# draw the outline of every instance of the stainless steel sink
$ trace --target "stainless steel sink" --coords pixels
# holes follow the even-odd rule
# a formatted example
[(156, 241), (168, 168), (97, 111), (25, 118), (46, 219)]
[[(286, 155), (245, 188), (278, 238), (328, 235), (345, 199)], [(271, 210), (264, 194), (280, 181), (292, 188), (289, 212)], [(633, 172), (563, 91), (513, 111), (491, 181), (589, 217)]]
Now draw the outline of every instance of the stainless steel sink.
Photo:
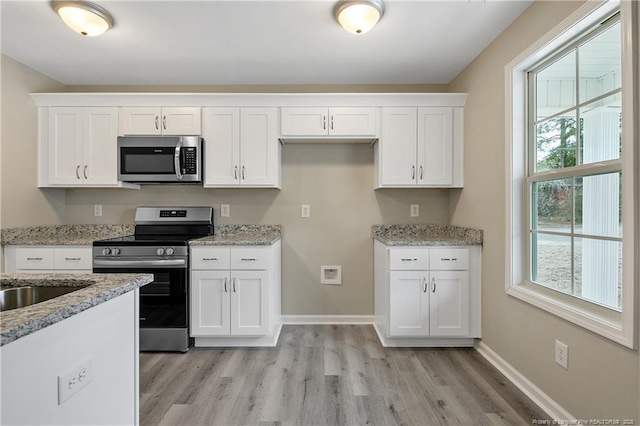
[(0, 290), (0, 311), (5, 311), (24, 307), (39, 303), (86, 287), (79, 286), (26, 286), (24, 287), (9, 288)]

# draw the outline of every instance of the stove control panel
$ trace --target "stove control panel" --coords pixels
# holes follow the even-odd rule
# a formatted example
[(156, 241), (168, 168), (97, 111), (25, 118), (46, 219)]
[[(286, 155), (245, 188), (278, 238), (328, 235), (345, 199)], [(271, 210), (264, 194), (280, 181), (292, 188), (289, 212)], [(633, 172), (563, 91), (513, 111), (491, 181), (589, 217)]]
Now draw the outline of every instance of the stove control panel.
[(125, 246), (121, 247), (94, 247), (93, 252), (93, 257), (106, 258), (112, 258), (116, 256), (122, 259), (123, 258), (135, 256), (140, 257), (170, 257), (186, 256), (188, 253), (188, 247), (182, 246), (167, 247), (149, 246)]

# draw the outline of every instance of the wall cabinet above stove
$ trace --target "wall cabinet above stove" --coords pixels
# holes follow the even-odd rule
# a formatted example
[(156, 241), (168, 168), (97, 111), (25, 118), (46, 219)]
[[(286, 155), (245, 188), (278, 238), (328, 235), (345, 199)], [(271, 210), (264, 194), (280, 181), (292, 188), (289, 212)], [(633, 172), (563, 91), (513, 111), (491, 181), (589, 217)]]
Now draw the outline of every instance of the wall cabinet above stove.
[(122, 107), (120, 110), (120, 135), (201, 135), (201, 107)]

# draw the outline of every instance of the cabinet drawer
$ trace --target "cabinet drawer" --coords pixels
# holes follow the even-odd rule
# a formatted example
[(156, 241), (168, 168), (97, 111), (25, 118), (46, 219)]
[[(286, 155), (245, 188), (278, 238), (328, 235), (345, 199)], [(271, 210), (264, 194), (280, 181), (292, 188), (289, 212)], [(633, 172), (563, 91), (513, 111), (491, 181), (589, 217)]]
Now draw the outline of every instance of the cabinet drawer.
[(54, 270), (54, 248), (16, 248), (16, 260), (15, 262), (16, 270)]
[(56, 270), (92, 270), (92, 247), (75, 247), (73, 248), (58, 248), (54, 249), (54, 265)]
[(468, 269), (468, 249), (432, 249), (430, 252), (430, 270), (464, 270)]
[(429, 249), (390, 249), (390, 270), (424, 270), (429, 269)]
[(191, 248), (191, 269), (218, 270), (230, 269), (230, 248)]
[(264, 248), (242, 248), (240, 249), (231, 249), (231, 269), (236, 270), (261, 270), (268, 269), (268, 258), (269, 250)]

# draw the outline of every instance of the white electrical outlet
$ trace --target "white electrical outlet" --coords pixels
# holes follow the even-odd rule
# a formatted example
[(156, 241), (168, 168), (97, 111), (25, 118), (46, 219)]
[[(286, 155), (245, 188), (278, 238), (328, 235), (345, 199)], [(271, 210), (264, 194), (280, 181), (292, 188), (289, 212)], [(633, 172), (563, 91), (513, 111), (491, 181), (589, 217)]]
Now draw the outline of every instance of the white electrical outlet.
[(220, 207), (220, 213), (221, 217), (229, 217), (230, 213), (230, 206), (227, 204), (221, 204)]
[(97, 217), (101, 217), (102, 215), (102, 205), (98, 204), (96, 204), (92, 207), (94, 207), (94, 216)]
[(341, 265), (321, 265), (321, 284), (342, 285), (342, 280)]
[(410, 207), (410, 216), (413, 217), (419, 217), (419, 205), (416, 204), (412, 204)]
[(559, 365), (568, 370), (568, 346), (556, 339), (555, 344), (555, 362)]
[(301, 207), (301, 217), (304, 218), (309, 218), (310, 216), (310, 205), (306, 204), (302, 204)]
[(92, 381), (92, 369), (91, 360), (89, 359), (63, 375), (57, 377), (58, 381), (58, 405), (60, 405), (69, 398)]

